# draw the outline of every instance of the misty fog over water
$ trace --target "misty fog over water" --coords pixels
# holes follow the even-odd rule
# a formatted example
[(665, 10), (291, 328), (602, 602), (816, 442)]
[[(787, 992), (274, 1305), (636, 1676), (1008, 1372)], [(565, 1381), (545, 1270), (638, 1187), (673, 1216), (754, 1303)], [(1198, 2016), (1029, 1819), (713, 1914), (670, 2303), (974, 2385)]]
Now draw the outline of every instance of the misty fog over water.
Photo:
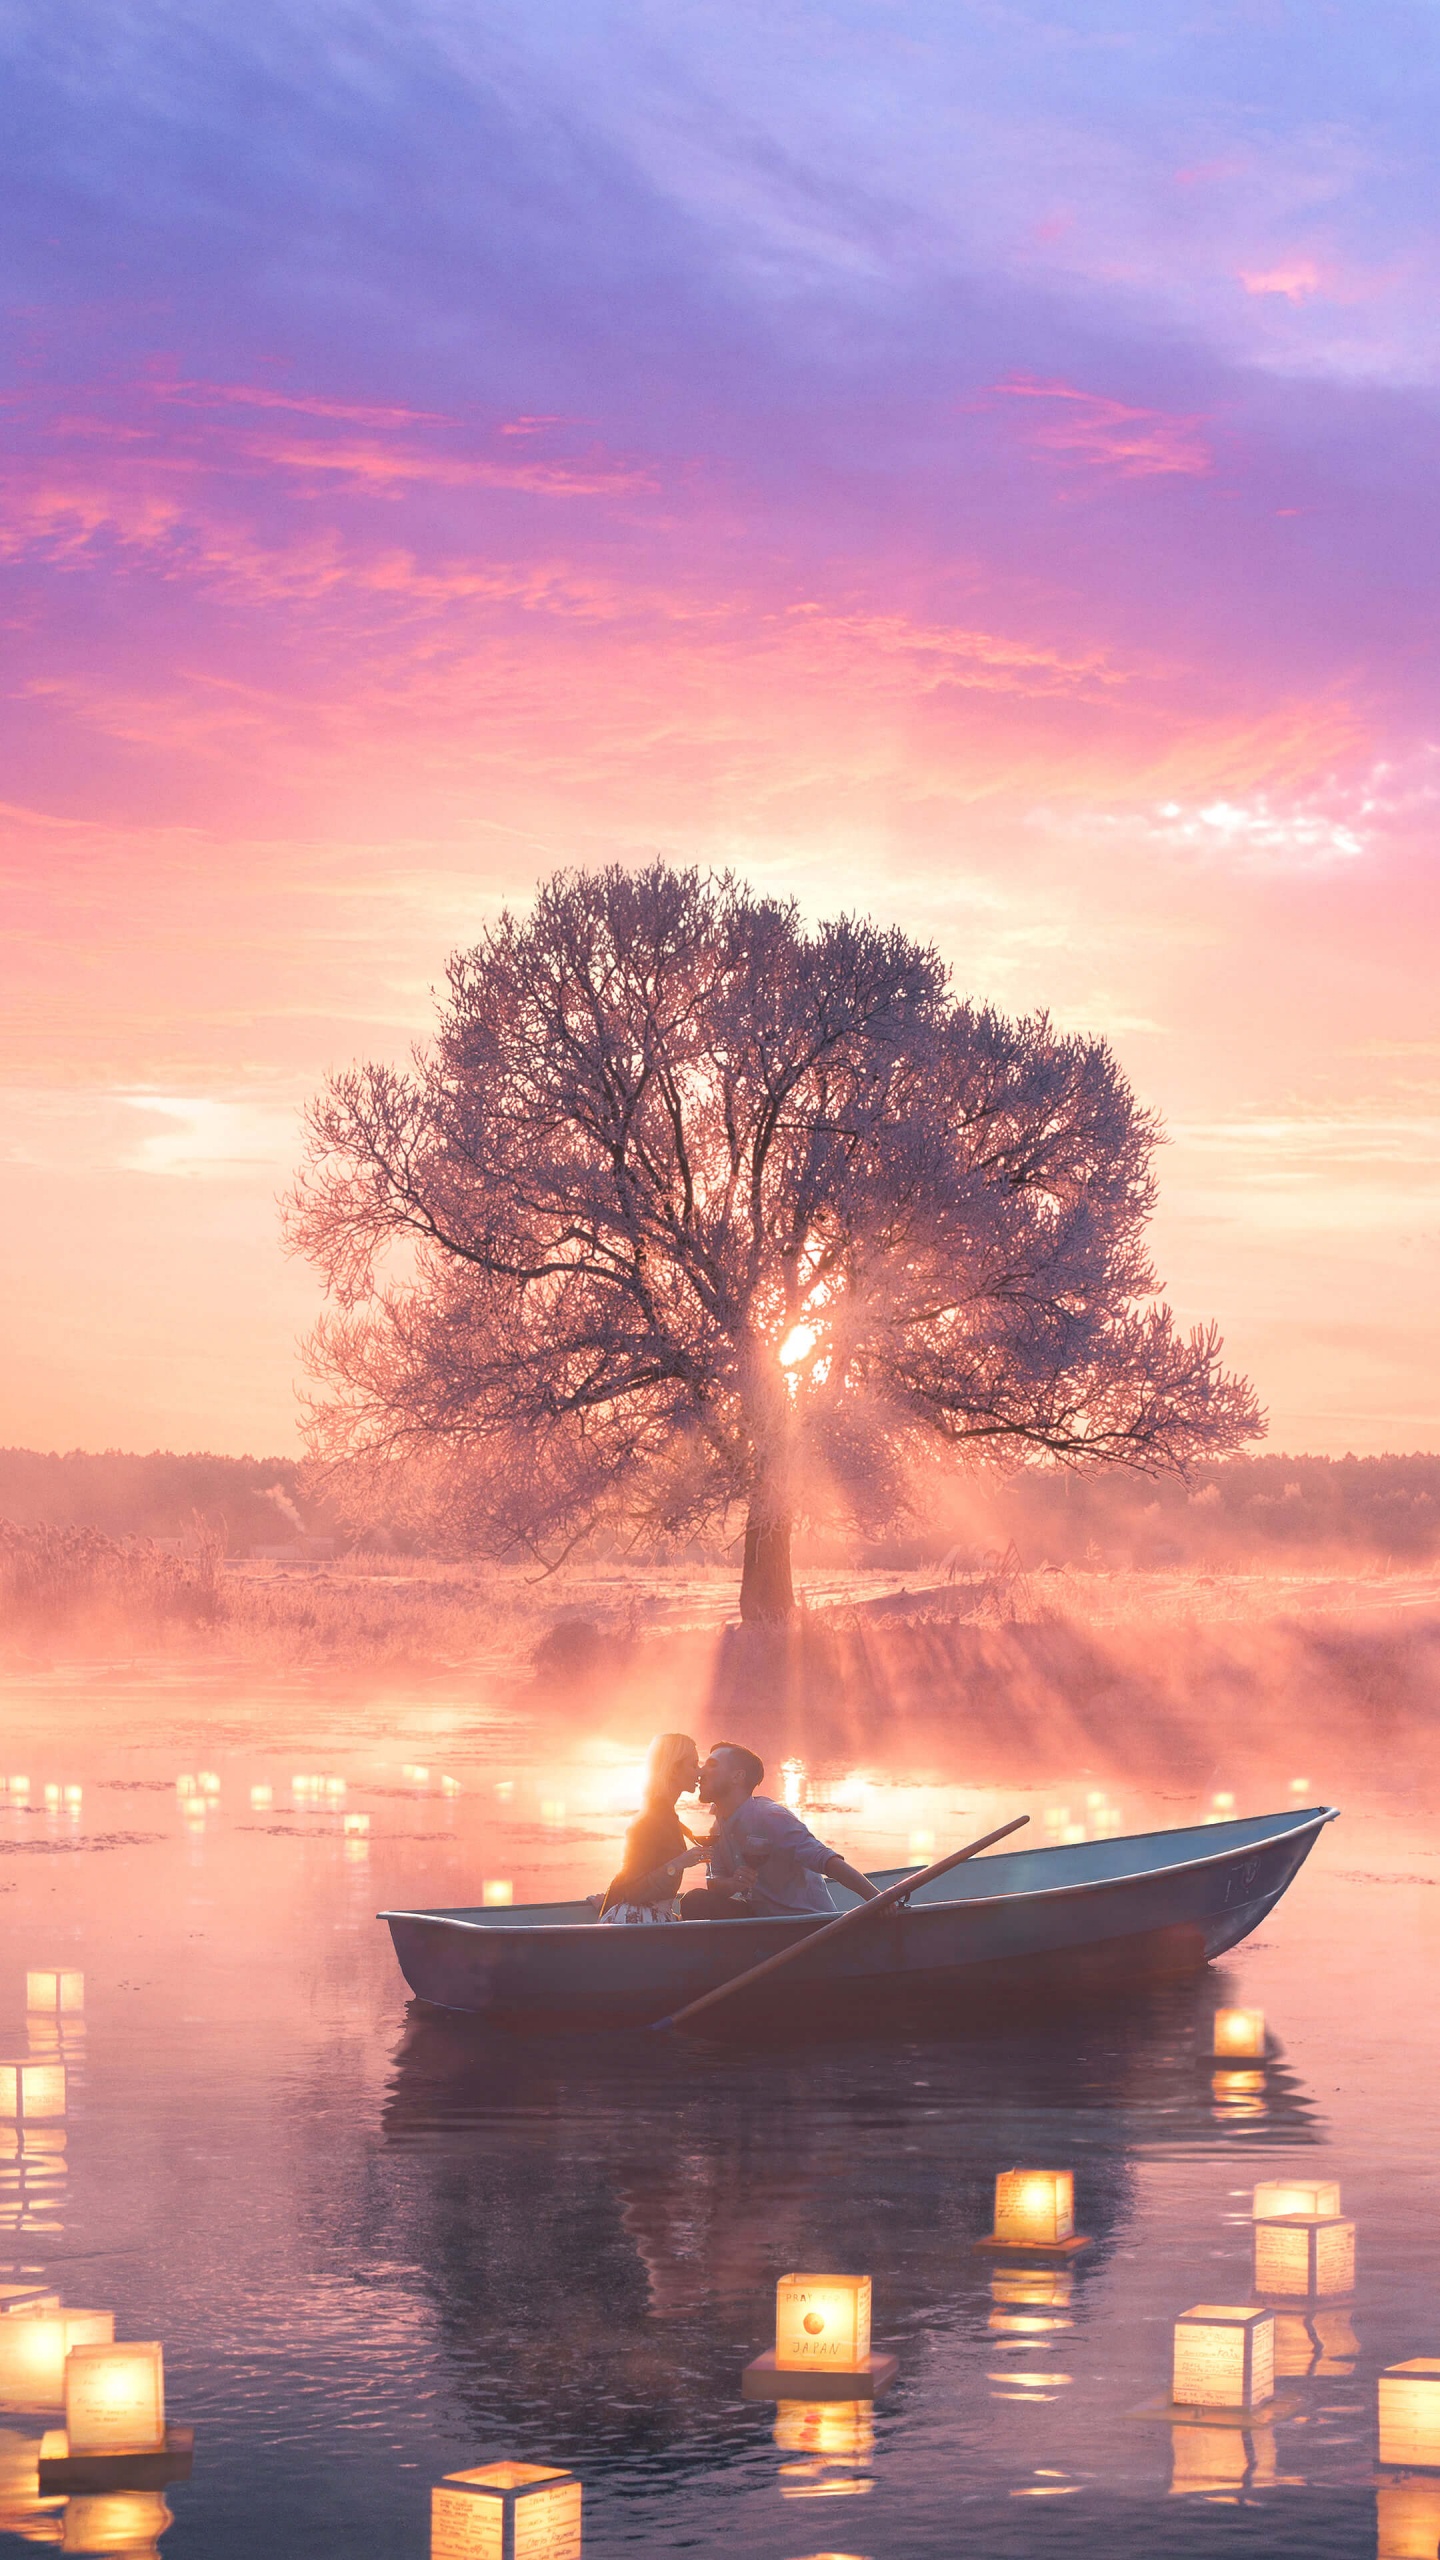
[[(1429, 1994), (1440, 1932), (1436, 1771), (1417, 1636), (1376, 1638), (1371, 1694), (1331, 1653), (1257, 1637), (1246, 1698), (1233, 1665), (1208, 1765), (1191, 1711), (1215, 1686), (1157, 1716), (1137, 1769), (1123, 1684), (1069, 1727), (1006, 1690), (997, 1656), (874, 1720), (867, 1751), (819, 1695), (748, 1707), (771, 1777), (823, 1836), (870, 1866), (937, 1853), (1022, 1810), (1041, 1839), (1201, 1822), (1232, 1793), (1240, 1814), (1311, 1801), (1344, 1809), (1258, 1936), (1209, 1974), (1119, 2003), (925, 2034), (791, 2035), (746, 2044), (502, 2033), (410, 2005), (378, 1909), (476, 1901), (486, 1883), (538, 1900), (603, 1885), (635, 1798), (649, 1702), (499, 1691), (446, 1675), (345, 1680), (177, 1666), (11, 1675), (0, 1799), (4, 2051), (24, 2052), (26, 1967), (83, 1969), (84, 2021), (63, 2029), (71, 2088), (63, 2153), (0, 2162), (8, 2263), (116, 2313), (117, 2334), (164, 2340), (170, 2414), (197, 2427), (194, 2479), (169, 2491), (166, 2555), (425, 2555), (429, 2487), (445, 2473), (506, 2454), (574, 2466), (585, 2485), (585, 2550), (929, 2560), (960, 2548), (1017, 2553), (1407, 2552), (1422, 2507), (1377, 2472), (1373, 2405), (1380, 2366), (1440, 2348), (1432, 2153), (1436, 2090)], [(1135, 2416), (1167, 2389), (1172, 2321), (1193, 2302), (1249, 2298), (1251, 2187), (1279, 2169), (1337, 2178), (1359, 2235), (1356, 2297), (1282, 2330), (1281, 2415), (1245, 2436)], [(826, 2264), (872, 2274), (876, 2344), (900, 2356), (899, 2384), (874, 2410), (827, 2415), (743, 2403), (739, 2369), (772, 2338), (776, 2277)], [(994, 2176), (1016, 2164), (1071, 2168), (1085, 2252), (1034, 2301), (972, 2244), (989, 2228)], [(0, 2539), (59, 2542), (90, 2527), (24, 2486), (39, 2421), (0, 2412)], [(1228, 2078), (1205, 2061), (1217, 2002), (1262, 2006), (1279, 2051), (1264, 2073)], [(1153, 1629), (1149, 1672), (1199, 1639)], [(1075, 1666), (1051, 1646), (1044, 1694), (1054, 1704)]]

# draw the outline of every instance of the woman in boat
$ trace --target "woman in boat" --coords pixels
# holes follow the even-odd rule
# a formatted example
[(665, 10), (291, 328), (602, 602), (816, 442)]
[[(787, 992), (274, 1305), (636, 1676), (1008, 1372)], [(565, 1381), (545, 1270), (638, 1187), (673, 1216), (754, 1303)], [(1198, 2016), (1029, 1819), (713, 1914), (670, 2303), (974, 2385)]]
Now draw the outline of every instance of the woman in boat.
[(602, 1897), (599, 1919), (608, 1924), (640, 1924), (679, 1921), (676, 1899), (684, 1867), (702, 1862), (705, 1854), (681, 1823), (675, 1809), (677, 1796), (695, 1791), (701, 1764), (696, 1744), (689, 1735), (670, 1733), (657, 1736), (649, 1747), (643, 1808), (627, 1830), (622, 1867)]

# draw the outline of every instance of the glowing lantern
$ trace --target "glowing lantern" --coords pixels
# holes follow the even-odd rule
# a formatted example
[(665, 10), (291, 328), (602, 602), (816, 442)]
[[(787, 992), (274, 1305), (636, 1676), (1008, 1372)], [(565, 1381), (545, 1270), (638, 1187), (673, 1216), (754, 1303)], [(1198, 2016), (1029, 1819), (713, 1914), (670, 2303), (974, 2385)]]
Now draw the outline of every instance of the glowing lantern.
[(1392, 2366), (1381, 2374), (1378, 2387), (1380, 2440), (1379, 2460), (1385, 2466), (1428, 2469), (1440, 2468), (1440, 2358), (1421, 2357)]
[(993, 2232), (975, 2244), (982, 2249), (1056, 2251), (1069, 2256), (1090, 2245), (1087, 2240), (1074, 2234), (1072, 2172), (1017, 2169), (997, 2175), (995, 2194), (995, 2226)]
[(62, 1801), (62, 1790), (59, 1782), (46, 1782), (43, 1789), (44, 1801), (47, 1809), (58, 1808)]
[(65, 2425), (70, 2457), (146, 2453), (165, 2449), (163, 2352), (159, 2342), (111, 2342), (73, 2345), (66, 2359), (64, 2382)]
[(323, 1781), (323, 1791), (327, 1797), (338, 1800), (345, 1797), (347, 1790), (347, 1781), (342, 1777), (326, 1776)]
[(26, 1977), (26, 2005), (28, 2010), (39, 2012), (73, 2013), (84, 2011), (84, 1975), (77, 1971), (29, 1971)]
[(212, 1771), (203, 1771), (198, 1774), (196, 1782), (199, 1793), (205, 1797), (218, 1797), (221, 1792), (221, 1780), (218, 1774)]
[(1304, 2295), (1344, 2294), (1353, 2290), (1355, 2278), (1355, 2224), (1350, 2221), (1306, 2213), (1257, 2219), (1254, 2224), (1255, 2289), (1263, 2294)]
[(404, 1764), (402, 1768), (402, 1777), (413, 1785), (421, 1786), (428, 1785), (430, 1772), (427, 1765), (419, 1764)]
[(60, 2297), (55, 2293), (40, 2286), (21, 2283), (0, 2283), (0, 2316), (27, 2314), (40, 2311), (54, 2311), (60, 2307)]
[(72, 2495), (67, 2499), (63, 2513), (61, 2549), (73, 2553), (150, 2555), (158, 2552), (159, 2539), (174, 2518), (163, 2493), (153, 2489), (118, 2492), (104, 2495)]
[(183, 1799), (188, 1799), (197, 1793), (197, 1783), (193, 1775), (181, 1774), (175, 1779), (176, 1794)]
[(1185, 2312), (1175, 2323), (1172, 2396), (1176, 2405), (1243, 2412), (1266, 2405), (1274, 2396), (1275, 2326), (1273, 2313), (1251, 2306), (1200, 2304)]
[(1213, 2056), (1220, 2061), (1264, 2059), (1266, 2052), (1266, 2029), (1264, 2011), (1256, 2009), (1223, 2008), (1215, 2012)]
[(31, 1783), (29, 1777), (24, 1775), (14, 1775), (9, 1778), (9, 1790), (12, 1795), (18, 1798), (28, 1797), (31, 1791)]
[(582, 2487), (578, 2479), (563, 2469), (516, 2462), (501, 2462), (448, 2476), (432, 2490), (431, 2560), (580, 2560)]
[(274, 1801), (274, 1790), (272, 1784), (260, 1783), (251, 1786), (249, 1793), (250, 1807), (255, 1810), (272, 1809)]
[(557, 1798), (541, 1799), (539, 1810), (541, 1822), (548, 1826), (556, 1826), (565, 1823), (567, 1812), (566, 1800)]
[(61, 2119), (66, 2111), (66, 2075), (63, 2063), (39, 2059), (0, 2062), (0, 2118), (25, 2125)]
[(513, 1883), (509, 1880), (489, 1879), (482, 1883), (482, 1903), (484, 1907), (507, 1907), (513, 1905), (514, 1895)]
[(1252, 2212), (1256, 2220), (1296, 2215), (1334, 2217), (1340, 2214), (1340, 2186), (1338, 2181), (1293, 2179), (1281, 2179), (1258, 2183), (1253, 2192)]
[(867, 2276), (839, 2276), (790, 2273), (780, 2279), (777, 2286), (775, 2364), (782, 2372), (820, 2367), (851, 2372), (863, 2366), (870, 2353), (871, 2279)]
[(458, 1797), (462, 1792), (462, 1783), (452, 1776), (446, 1775), (441, 1777), (440, 1786), (442, 1795), (448, 1798)]
[(66, 2308), (49, 2311), (35, 2311), (0, 2320), (0, 2406), (13, 2410), (60, 2410), (64, 2407), (66, 2362), (72, 2347), (105, 2344), (113, 2339), (113, 2314), (107, 2311)]
[(346, 1813), (343, 1817), (343, 1833), (348, 1838), (362, 1838), (369, 1834), (370, 1826), (370, 1818), (368, 1814), (360, 1813)]
[(1377, 2486), (1377, 2560), (1435, 2560), (1440, 2540), (1440, 2484), (1420, 2478)]

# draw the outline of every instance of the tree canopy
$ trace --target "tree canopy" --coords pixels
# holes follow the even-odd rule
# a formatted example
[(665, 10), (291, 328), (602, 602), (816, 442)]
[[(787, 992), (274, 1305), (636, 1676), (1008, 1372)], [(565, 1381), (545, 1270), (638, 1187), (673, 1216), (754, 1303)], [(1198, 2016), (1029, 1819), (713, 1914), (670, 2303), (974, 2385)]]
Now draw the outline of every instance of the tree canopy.
[(450, 964), (437, 1038), (403, 1069), (372, 1063), (334, 1077), (309, 1114), (309, 1151), (289, 1207), (293, 1240), (323, 1271), (333, 1307), (313, 1338), (312, 1448), (332, 1463), (389, 1467), (407, 1458), (441, 1472), (480, 1547), (557, 1559), (598, 1528), (680, 1537), (744, 1515), (743, 1615), (774, 1616), (791, 1606), (790, 1534), (797, 1519), (841, 1512), (867, 1528), (896, 1518), (935, 1461), (966, 1455), (1171, 1469), (1239, 1446), (1262, 1427), (1252, 1388), (1223, 1368), (1214, 1327), (1181, 1333), (1161, 1299), (1145, 1245), (1158, 1133), (1105, 1044), (956, 997), (937, 954), (896, 929), (848, 917), (807, 928), (793, 904), (757, 896), (736, 877), (656, 866), (559, 875)]

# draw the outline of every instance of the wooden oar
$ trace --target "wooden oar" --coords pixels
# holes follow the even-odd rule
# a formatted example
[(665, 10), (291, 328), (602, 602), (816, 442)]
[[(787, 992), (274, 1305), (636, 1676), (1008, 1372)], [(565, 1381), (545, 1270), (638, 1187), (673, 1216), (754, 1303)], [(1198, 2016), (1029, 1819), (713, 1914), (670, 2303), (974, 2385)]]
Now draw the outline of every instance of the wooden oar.
[(919, 1888), (1026, 1825), (1031, 1817), (1022, 1815), (890, 1887), (781, 1950), (734, 1979), (710, 1991), (670, 2015), (652, 2023), (650, 2032), (674, 2029), (839, 1936), (912, 1896)]

